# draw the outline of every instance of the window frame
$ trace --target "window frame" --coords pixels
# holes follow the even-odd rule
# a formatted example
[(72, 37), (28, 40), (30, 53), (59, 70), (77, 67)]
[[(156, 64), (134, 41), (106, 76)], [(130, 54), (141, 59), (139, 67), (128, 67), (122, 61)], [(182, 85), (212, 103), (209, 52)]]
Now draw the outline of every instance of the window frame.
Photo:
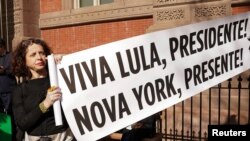
[[(74, 3), (74, 9), (83, 8), (85, 7), (81, 7), (80, 6), (80, 0), (75, 0)], [(101, 2), (101, 0), (93, 0), (93, 5), (92, 6), (98, 6), (102, 5)], [(112, 0), (114, 1), (112, 3), (116, 2), (116, 0)], [(86, 7), (90, 7), (91, 6), (86, 6)]]

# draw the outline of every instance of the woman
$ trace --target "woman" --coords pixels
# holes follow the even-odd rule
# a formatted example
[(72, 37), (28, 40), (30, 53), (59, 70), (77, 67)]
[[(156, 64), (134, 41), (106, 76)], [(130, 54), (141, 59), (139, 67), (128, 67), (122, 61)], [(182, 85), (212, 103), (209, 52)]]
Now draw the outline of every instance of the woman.
[[(74, 139), (70, 131), (70, 130), (68, 125), (63, 115), (63, 121), (64, 121), (62, 126), (55, 126), (55, 120), (53, 110), (53, 103), (58, 100), (61, 100), (62, 95), (59, 87), (55, 87), (54, 89), (49, 91), (50, 85), (47, 62), (46, 57), (52, 53), (48, 46), (43, 40), (39, 39), (33, 38), (21, 41), (14, 52), (13, 61), (13, 71), (15, 75), (19, 78), (25, 78), (13, 91), (12, 99), (12, 103), (15, 121), (19, 129), (20, 130), (26, 133), (25, 136), (25, 141), (35, 141), (39, 140), (54, 141), (69, 141)], [(59, 55), (55, 57), (56, 61), (63, 57)], [(17, 141), (22, 140), (23, 137), (18, 137)]]

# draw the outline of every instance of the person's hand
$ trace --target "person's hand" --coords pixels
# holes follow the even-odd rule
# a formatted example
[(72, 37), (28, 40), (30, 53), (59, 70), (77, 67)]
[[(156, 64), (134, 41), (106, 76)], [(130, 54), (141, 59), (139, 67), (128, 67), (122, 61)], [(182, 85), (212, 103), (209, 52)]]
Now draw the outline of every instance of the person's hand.
[(58, 87), (54, 86), (48, 89), (46, 97), (44, 101), (43, 102), (44, 105), (47, 109), (53, 105), (57, 100), (61, 100), (62, 96), (61, 89)]
[(61, 61), (64, 55), (65, 54), (54, 54), (54, 57), (56, 64), (60, 64)]
[(122, 133), (113, 133), (108, 136), (110, 139), (117, 140), (121, 140), (123, 135)]
[(3, 66), (0, 66), (0, 74), (3, 74), (5, 70)]

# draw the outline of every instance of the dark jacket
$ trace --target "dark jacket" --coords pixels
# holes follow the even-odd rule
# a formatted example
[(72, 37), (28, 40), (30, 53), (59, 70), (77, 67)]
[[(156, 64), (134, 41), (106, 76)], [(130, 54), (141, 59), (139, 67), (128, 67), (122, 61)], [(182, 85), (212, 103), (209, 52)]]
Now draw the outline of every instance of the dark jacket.
[(64, 122), (62, 126), (56, 126), (55, 124), (55, 120), (54, 116), (53, 107), (50, 108), (48, 112), (44, 113), (40, 110), (39, 105), (45, 97), (47, 93), (47, 90), (50, 86), (49, 82), (49, 78), (39, 78), (41, 79), (36, 79), (27, 81), (22, 83), (15, 88), (12, 94), (12, 106), (15, 120), (16, 124), (20, 130), (18, 134), (19, 136), (20, 131), (25, 131), (29, 134), (35, 136), (41, 136), (55, 134), (65, 130), (69, 127), (64, 116), (63, 114), (63, 122)]
[(14, 75), (12, 75), (11, 70), (11, 64), (12, 58), (12, 54), (7, 52), (5, 55), (1, 56), (0, 57), (0, 66), (4, 66), (5, 70), (5, 72), (0, 74), (0, 93), (10, 93), (13, 89), (16, 84), (16, 81)]
[(123, 134), (121, 141), (141, 141), (146, 138), (154, 138), (156, 134), (156, 121), (160, 119), (160, 117), (159, 113), (157, 113), (155, 114), (150, 116), (142, 120), (137, 122), (132, 126), (132, 130), (129, 130), (123, 129), (118, 132), (124, 133)]

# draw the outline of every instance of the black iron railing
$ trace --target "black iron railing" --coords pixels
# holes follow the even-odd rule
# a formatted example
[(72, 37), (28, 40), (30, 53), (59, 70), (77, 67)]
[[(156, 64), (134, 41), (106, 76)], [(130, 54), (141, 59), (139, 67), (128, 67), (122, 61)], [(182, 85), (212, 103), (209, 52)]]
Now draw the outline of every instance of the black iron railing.
[(161, 112), (161, 120), (157, 125), (158, 132), (161, 132), (163, 135), (163, 141), (169, 141), (167, 140), (175, 141), (179, 140), (186, 141), (203, 141), (207, 140), (207, 131), (208, 125), (238, 124), (239, 125), (250, 124), (250, 78), (249, 71), (243, 76), (237, 76), (213, 87), (173, 106), (168, 108)]

